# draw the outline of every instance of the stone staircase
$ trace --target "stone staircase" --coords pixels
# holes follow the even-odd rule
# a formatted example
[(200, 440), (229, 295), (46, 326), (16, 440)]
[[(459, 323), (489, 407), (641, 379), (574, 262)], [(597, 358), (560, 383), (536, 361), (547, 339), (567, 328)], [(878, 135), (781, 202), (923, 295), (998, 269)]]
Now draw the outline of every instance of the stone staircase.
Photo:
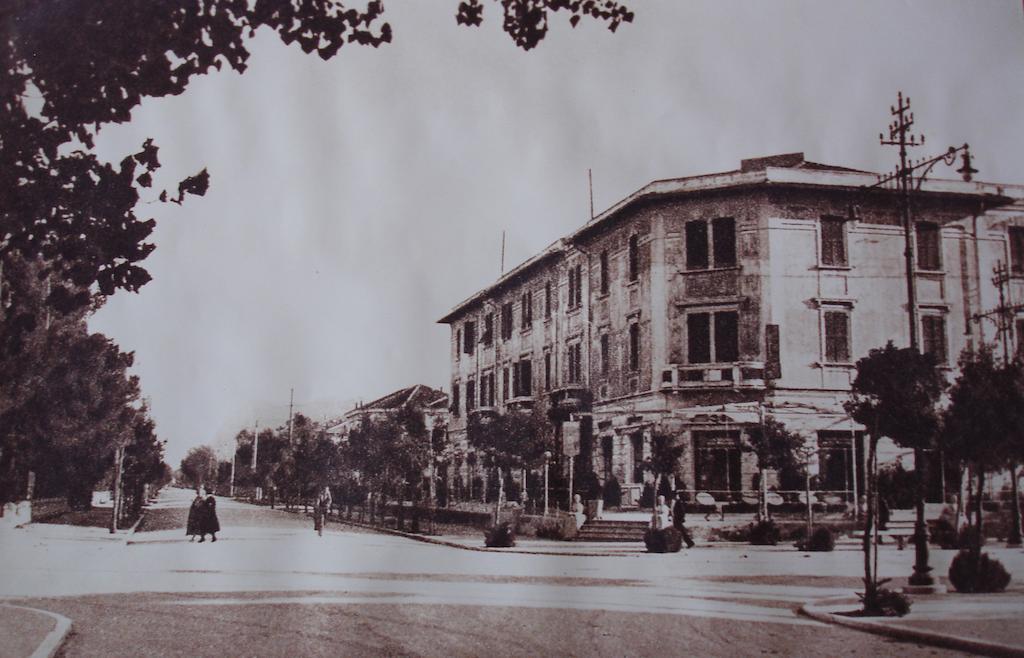
[(589, 521), (583, 525), (577, 536), (576, 541), (625, 542), (643, 542), (644, 531), (648, 528), (648, 522), (640, 521), (602, 519)]

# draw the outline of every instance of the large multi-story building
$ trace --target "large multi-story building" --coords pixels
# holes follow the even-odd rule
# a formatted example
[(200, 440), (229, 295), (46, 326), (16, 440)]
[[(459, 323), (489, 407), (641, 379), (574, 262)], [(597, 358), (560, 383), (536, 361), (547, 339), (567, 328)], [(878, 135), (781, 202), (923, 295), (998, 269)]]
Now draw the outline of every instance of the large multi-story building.
[[(758, 426), (764, 410), (817, 443), (821, 455), (819, 488), (853, 492), (860, 472), (860, 428), (843, 412), (857, 359), (890, 340), (903, 347), (910, 343), (903, 227), (896, 190), (868, 189), (878, 181), (876, 174), (809, 162), (800, 153), (744, 160), (736, 171), (652, 182), (456, 306), (439, 321), (451, 326), (452, 394), (448, 430), (455, 442), (464, 441), (467, 418), (472, 414), (542, 407), (580, 431), (579, 469), (595, 471), (603, 480), (615, 475), (630, 500), (639, 496), (654, 435), (667, 435), (685, 447), (677, 469), (686, 488), (727, 493), (753, 488), (755, 457), (740, 448), (745, 434)], [(999, 291), (991, 280), (994, 265), (1006, 262), (1012, 276), (1004, 293), (1019, 301), (1024, 295), (1024, 187), (933, 179), (914, 192), (916, 320), (922, 348), (953, 369), (963, 348), (1000, 339), (1024, 344), (1024, 316), (999, 336), (994, 321), (979, 316), (999, 305)]]

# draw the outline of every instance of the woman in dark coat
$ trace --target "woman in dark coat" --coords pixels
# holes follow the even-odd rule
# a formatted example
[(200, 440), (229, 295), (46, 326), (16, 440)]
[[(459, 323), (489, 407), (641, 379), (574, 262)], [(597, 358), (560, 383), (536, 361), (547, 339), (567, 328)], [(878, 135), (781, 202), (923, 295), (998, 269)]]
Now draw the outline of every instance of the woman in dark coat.
[(209, 493), (203, 505), (205, 512), (201, 515), (200, 534), (201, 534), (200, 543), (205, 541), (205, 535), (210, 534), (213, 542), (217, 541), (216, 532), (220, 531), (219, 521), (216, 512), (216, 502), (213, 495)]
[(205, 503), (198, 489), (197, 489), (195, 498), (191, 504), (188, 515), (186, 533), (190, 537), (190, 541), (194, 541), (194, 537), (201, 534), (202, 519), (205, 514)]

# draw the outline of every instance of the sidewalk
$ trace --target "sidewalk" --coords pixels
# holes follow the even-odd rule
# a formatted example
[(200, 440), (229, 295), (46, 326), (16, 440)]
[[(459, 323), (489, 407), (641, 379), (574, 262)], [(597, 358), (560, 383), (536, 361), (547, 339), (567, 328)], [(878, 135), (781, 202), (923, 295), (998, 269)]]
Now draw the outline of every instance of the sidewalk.
[(0, 602), (0, 638), (4, 638), (0, 650), (0, 658), (17, 658), (28, 656), (35, 658), (49, 658), (55, 654), (72, 626), (70, 620), (60, 615), (46, 611), (23, 607)]
[(964, 594), (954, 593), (914, 596), (911, 612), (901, 618), (865, 617), (852, 617), (841, 614), (860, 609), (859, 601), (854, 597), (836, 598), (807, 603), (801, 608), (801, 612), (814, 619), (891, 637), (977, 654), (995, 656), (1024, 656), (1024, 628), (1020, 625), (1024, 615), (1024, 591), (1018, 590), (994, 594)]

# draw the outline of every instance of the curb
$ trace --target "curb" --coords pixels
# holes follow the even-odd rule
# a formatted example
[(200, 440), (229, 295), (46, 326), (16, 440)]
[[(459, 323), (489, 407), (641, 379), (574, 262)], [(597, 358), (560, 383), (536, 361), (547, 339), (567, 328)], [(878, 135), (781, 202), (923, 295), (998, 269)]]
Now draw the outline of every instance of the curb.
[(933, 646), (988, 656), (1024, 658), (1024, 647), (993, 642), (931, 631), (897, 626), (868, 620), (864, 618), (849, 617), (828, 612), (824, 609), (843, 604), (856, 605), (858, 601), (848, 597), (825, 599), (806, 603), (800, 607), (799, 612), (808, 617), (821, 622), (838, 625), (903, 641), (912, 641)]
[(6, 603), (2, 603), (1, 606), (36, 612), (48, 616), (55, 620), (55, 628), (50, 631), (32, 654), (30, 658), (53, 658), (67, 637), (73, 624), (70, 619), (60, 614), (40, 609)]
[[(333, 522), (409, 539), (416, 541), (470, 551), (495, 553), (577, 557), (636, 557), (636, 555), (628, 554), (615, 554), (592, 551), (588, 552), (578, 551), (554, 551), (538, 549), (508, 548), (493, 548), (482, 546), (468, 546), (464, 544), (401, 531), (388, 528), (384, 528), (347, 520), (333, 520)], [(636, 554), (646, 554), (643, 550)]]

